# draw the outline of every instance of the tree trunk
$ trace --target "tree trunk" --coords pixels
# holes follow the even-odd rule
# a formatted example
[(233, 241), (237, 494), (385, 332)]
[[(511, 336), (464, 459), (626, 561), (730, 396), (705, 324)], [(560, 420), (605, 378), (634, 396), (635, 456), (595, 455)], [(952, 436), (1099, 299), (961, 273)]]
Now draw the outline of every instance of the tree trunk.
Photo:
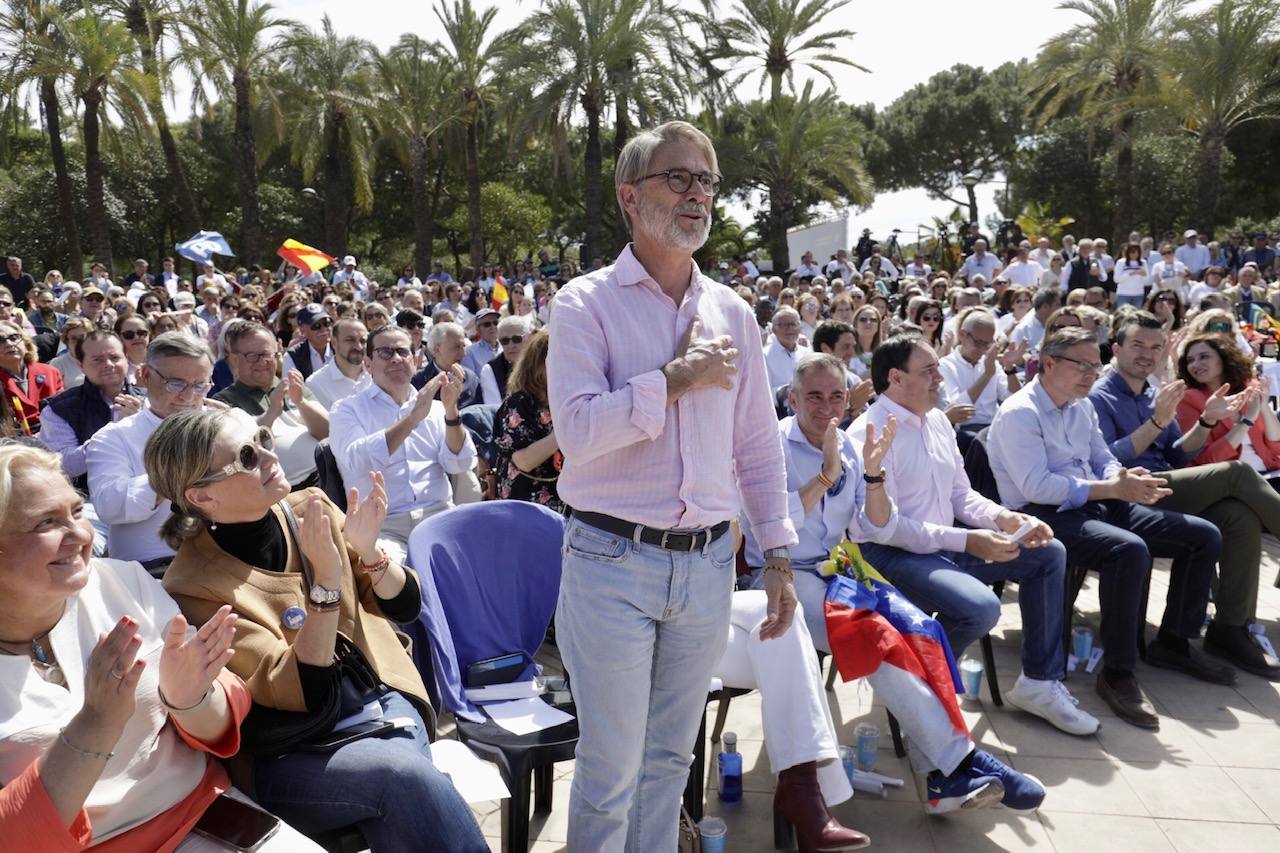
[(82, 249), (76, 217), (73, 190), (68, 168), (66, 154), (61, 137), (60, 111), (54, 78), (47, 77), (40, 80), (40, 95), (44, 110), (57, 189), (59, 214), (67, 250), (66, 262), (63, 268), (65, 278), (70, 281), (79, 281), (84, 274)]
[(1117, 139), (1118, 143), (1116, 172), (1117, 196), (1112, 229), (1115, 247), (1122, 247), (1127, 241), (1135, 216), (1134, 212), (1133, 159), (1133, 146), (1131, 133), (1133, 124), (1133, 117), (1124, 117), (1117, 128)]
[(478, 275), (483, 264), (485, 255), (481, 197), (481, 182), (479, 170), (478, 133), (475, 105), (470, 104), (471, 114), (466, 126), (465, 143), (466, 176), (470, 239), (470, 262), (473, 275)]
[(240, 259), (246, 265), (257, 262), (262, 258), (263, 238), (258, 193), (258, 172), (256, 158), (256, 145), (251, 116), (250, 89), (250, 79), (247, 72), (237, 69), (232, 77), (235, 95), (235, 115), (234, 138), (242, 215)]
[[(618, 158), (626, 144), (630, 136), (629, 115), (629, 100), (625, 89), (620, 89), (615, 95), (615, 108), (616, 112), (614, 142), (614, 154), (615, 170)], [(610, 257), (615, 257), (630, 240), (630, 235), (623, 217), (618, 213), (615, 220), (615, 231), (614, 244), (611, 248)]]
[(600, 135), (600, 103), (595, 97), (584, 96), (583, 103), (588, 122), (584, 159), (585, 238), (580, 251), (580, 264), (585, 268), (600, 252), (602, 206), (603, 202), (602, 179), (602, 147)]
[(773, 268), (773, 275), (781, 275), (790, 268), (787, 234), (787, 221), (790, 205), (790, 194), (784, 186), (769, 187), (768, 241)]
[(342, 137), (344, 118), (341, 113), (332, 113), (328, 125), (326, 151), (323, 162), (323, 170), (325, 181), (324, 214), (325, 252), (339, 258), (345, 254), (349, 209), (350, 205), (343, 166)]
[(85, 108), (83, 124), (85, 155), (86, 190), (90, 237), (94, 259), (99, 262), (105, 264), (110, 274), (114, 275), (109, 220), (105, 205), (105, 192), (103, 166), (100, 148), (100, 109), (102, 97), (99, 91), (92, 89), (81, 96)]
[(969, 221), (972, 223), (979, 223), (977, 200), (975, 187), (966, 186), (966, 190), (967, 194), (969, 211)]
[(1220, 183), (1220, 173), (1222, 154), (1225, 141), (1225, 133), (1216, 128), (1208, 128), (1201, 132), (1199, 143), (1199, 156), (1197, 186), (1197, 202), (1195, 219), (1196, 227), (1206, 242), (1212, 239), (1216, 220)]
[(421, 134), (412, 138), (410, 147), (415, 246), (414, 257), (415, 269), (422, 278), (431, 272), (431, 245), (434, 235), (433, 207), (427, 186), (431, 166), (429, 152), (429, 143)]

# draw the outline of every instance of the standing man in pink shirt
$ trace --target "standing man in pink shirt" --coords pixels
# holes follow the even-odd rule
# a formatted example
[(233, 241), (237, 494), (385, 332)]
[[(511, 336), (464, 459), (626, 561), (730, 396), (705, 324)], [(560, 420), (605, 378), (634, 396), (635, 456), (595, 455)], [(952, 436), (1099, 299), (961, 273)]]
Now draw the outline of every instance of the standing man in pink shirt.
[(712, 670), (726, 646), (735, 557), (729, 521), (744, 509), (765, 553), (768, 615), (760, 633), (763, 642), (787, 632), (797, 607), (787, 549), (798, 540), (787, 510), (785, 471), (758, 330), (747, 304), (733, 291), (702, 275), (691, 256), (708, 238), (713, 196), (720, 181), (714, 148), (707, 136), (685, 122), (671, 122), (632, 137), (616, 162), (616, 196), (634, 240), (611, 265), (576, 279), (559, 291), (551, 317), (548, 384), (553, 423), (566, 460), (557, 486), (569, 512), (557, 620), (557, 642), (573, 681), (580, 731), (570, 808), (568, 846), (571, 853), (675, 850), (680, 800)]

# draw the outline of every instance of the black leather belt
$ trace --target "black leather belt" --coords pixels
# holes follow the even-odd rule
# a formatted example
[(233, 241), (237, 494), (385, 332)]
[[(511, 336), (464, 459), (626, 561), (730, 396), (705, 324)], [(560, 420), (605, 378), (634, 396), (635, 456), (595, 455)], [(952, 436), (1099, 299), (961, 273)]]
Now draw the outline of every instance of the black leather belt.
[(669, 550), (687, 552), (701, 549), (711, 542), (715, 542), (729, 530), (730, 521), (723, 521), (710, 528), (692, 532), (678, 532), (648, 527), (604, 514), (580, 511), (575, 509), (569, 509), (570, 515), (588, 525), (610, 533), (630, 539), (634, 539), (639, 531), (639, 541)]

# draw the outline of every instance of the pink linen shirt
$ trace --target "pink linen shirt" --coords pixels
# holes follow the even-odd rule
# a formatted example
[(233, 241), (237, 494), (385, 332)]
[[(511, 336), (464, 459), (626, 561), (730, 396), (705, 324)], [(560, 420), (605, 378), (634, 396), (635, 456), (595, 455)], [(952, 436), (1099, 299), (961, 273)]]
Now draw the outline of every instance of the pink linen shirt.
[[(735, 517), (744, 510), (763, 549), (796, 544), (796, 532), (788, 515), (785, 468), (757, 325), (747, 305), (734, 291), (702, 275), (691, 260), (690, 285), (680, 305), (665, 295), (627, 246), (613, 265), (575, 279), (557, 293), (551, 316), (547, 374), (549, 399), (556, 436), (566, 459), (558, 483), (559, 496), (572, 508), (606, 514), (659, 529), (701, 529)], [(700, 320), (703, 340), (729, 334), (739, 352), (733, 389), (703, 388), (688, 392), (668, 407), (666, 378), (662, 372), (695, 316)]]

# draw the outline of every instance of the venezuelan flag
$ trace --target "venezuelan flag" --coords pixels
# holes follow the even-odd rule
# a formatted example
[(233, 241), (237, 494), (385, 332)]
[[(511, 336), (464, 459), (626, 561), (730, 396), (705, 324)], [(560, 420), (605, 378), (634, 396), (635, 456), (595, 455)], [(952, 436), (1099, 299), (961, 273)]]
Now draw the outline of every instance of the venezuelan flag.
[(277, 255), (289, 263), (309, 274), (328, 266), (334, 262), (334, 258), (319, 250), (292, 239), (286, 239), (277, 251)]
[(843, 547), (857, 565), (859, 578), (838, 575), (830, 581), (824, 603), (825, 619), (834, 660), (843, 679), (847, 681), (880, 671), (881, 676), (922, 681), (938, 698), (957, 732), (967, 732), (968, 728), (960, 712), (956, 695), (963, 689), (946, 636), (939, 623), (902, 596), (885, 578), (864, 562), (855, 545), (845, 542)]

